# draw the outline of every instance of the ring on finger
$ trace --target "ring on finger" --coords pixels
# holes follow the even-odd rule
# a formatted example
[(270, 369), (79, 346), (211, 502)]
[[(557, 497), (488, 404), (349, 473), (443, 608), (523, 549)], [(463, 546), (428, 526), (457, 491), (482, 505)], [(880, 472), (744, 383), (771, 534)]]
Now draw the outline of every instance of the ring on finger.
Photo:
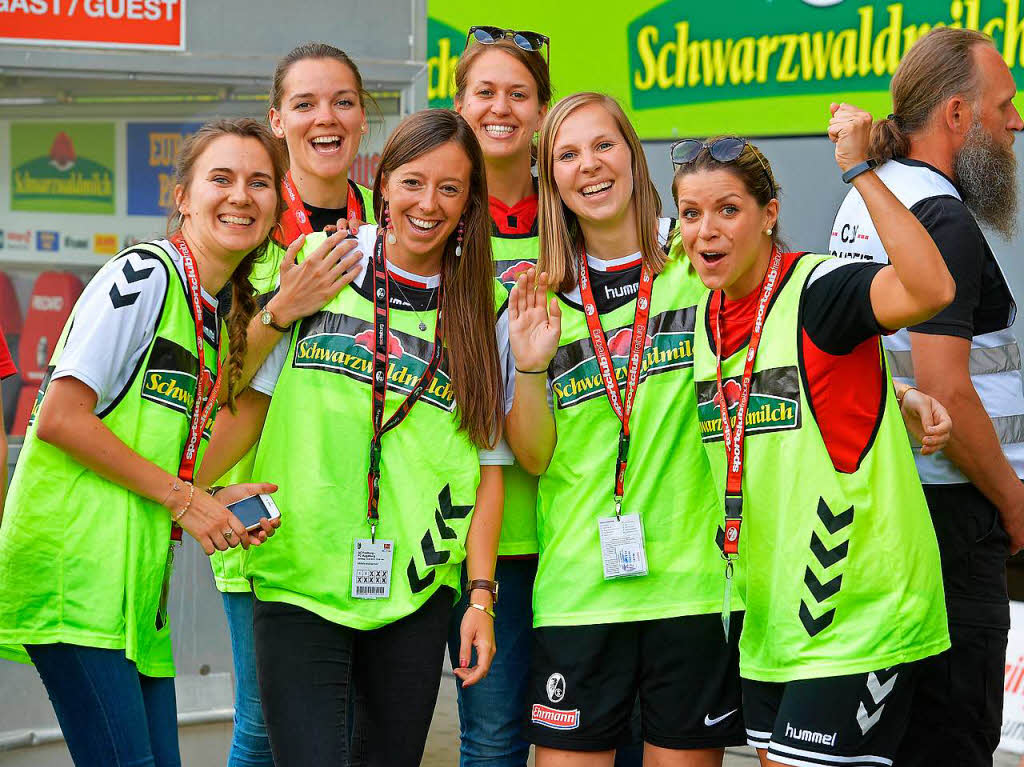
[(224, 532), (223, 533), (223, 537), (229, 541), (234, 534), (234, 530), (229, 530)]

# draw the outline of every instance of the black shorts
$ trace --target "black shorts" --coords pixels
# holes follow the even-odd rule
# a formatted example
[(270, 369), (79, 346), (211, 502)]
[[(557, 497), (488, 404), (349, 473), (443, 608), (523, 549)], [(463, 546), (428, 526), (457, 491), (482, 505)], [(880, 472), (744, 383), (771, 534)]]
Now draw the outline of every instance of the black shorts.
[(897, 762), (902, 767), (921, 767), (945, 763), (965, 767), (989, 767), (1001, 736), (1003, 692), (1009, 613), (1006, 578), (1006, 561), (1010, 543), (997, 510), (973, 484), (923, 486), (939, 544), (952, 648), (921, 662), (910, 722)]
[(918, 668), (914, 662), (874, 672), (779, 683), (742, 680), (744, 713), (748, 745), (766, 750), (770, 759), (779, 763), (801, 767), (821, 767), (825, 765), (848, 767), (885, 767), (893, 764), (893, 759), (907, 726)]
[(733, 613), (729, 642), (725, 641), (720, 614), (598, 625), (535, 628), (526, 736), (534, 744), (554, 749), (578, 751), (603, 751), (630, 744), (630, 716), (639, 695), (643, 740), (653, 745), (673, 749), (717, 748), (745, 742), (738, 667), (738, 640), (742, 627), (742, 613)]

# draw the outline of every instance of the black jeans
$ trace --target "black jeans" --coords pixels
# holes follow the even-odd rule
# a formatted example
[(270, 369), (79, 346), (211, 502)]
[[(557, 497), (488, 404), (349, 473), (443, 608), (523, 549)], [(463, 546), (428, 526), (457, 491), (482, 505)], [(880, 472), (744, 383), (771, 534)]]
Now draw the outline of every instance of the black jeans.
[(420, 763), (438, 692), (453, 594), (449, 588), (440, 588), (417, 612), (380, 629), (361, 631), (335, 624), (305, 609), (282, 603), (254, 601), (254, 640), (262, 706), (276, 767), (414, 767)]
[(894, 765), (898, 767), (932, 767), (946, 764), (961, 767), (991, 767), (993, 753), (1000, 739), (1004, 673), (1009, 615), (1006, 575), (1009, 537), (1001, 525), (997, 509), (971, 484), (923, 486), (939, 544), (952, 648), (920, 662), (918, 683), (914, 695), (910, 722)]

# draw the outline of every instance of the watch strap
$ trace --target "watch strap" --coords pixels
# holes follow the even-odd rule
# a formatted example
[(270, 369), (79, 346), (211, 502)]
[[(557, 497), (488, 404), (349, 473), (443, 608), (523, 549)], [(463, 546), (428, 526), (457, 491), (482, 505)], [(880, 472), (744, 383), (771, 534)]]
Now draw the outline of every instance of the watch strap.
[(498, 582), (484, 579), (474, 579), (469, 582), (467, 590), (471, 592), (476, 589), (480, 589), (488, 591), (491, 594), (493, 602), (496, 605), (498, 601)]
[(268, 309), (264, 308), (260, 314), (270, 318), (269, 320), (262, 323), (281, 333), (289, 333), (292, 328), (282, 326), (276, 323), (272, 312)]
[(842, 180), (846, 183), (851, 183), (853, 179), (865, 172), (874, 169), (878, 164), (875, 159), (870, 158), (852, 167), (842, 174)]

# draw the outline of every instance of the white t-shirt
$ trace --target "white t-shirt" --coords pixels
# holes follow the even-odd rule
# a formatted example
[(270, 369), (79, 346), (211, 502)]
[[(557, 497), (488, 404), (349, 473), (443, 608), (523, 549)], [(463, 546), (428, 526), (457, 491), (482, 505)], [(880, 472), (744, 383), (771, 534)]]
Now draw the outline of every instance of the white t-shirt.
[[(284, 335), (272, 350), (251, 381), (250, 388), (272, 397), (278, 379), (286, 363), (291, 339), (290, 335)], [(514, 363), (510, 352), (507, 304), (496, 319), (496, 331), (499, 359), (504, 375), (505, 387), (505, 413), (511, 409), (514, 392), (513, 386)], [(357, 267), (360, 271), (353, 284), (363, 287), (371, 272), (369, 259), (374, 250), (377, 226), (368, 225), (360, 228), (357, 235), (358, 243), (357, 251), (362, 257)], [(422, 289), (435, 290), (439, 284), (440, 276), (425, 277), (410, 273), (389, 262), (387, 266), (390, 275), (407, 284), (419, 285)], [(493, 450), (480, 450), (480, 465), (511, 465), (514, 461), (514, 455), (503, 439)], [(398, 308), (408, 309), (409, 305), (402, 293), (399, 282), (399, 289), (389, 291), (391, 303)]]
[[(120, 397), (136, 373), (142, 358), (152, 342), (159, 321), (168, 287), (168, 274), (159, 258), (144, 251), (130, 249), (105, 264), (85, 288), (76, 305), (73, 323), (62, 352), (53, 372), (52, 379), (70, 376), (84, 383), (97, 394), (96, 414), (102, 414)], [(217, 345), (220, 323), (217, 319), (217, 299), (203, 289), (202, 294), (204, 309), (204, 331), (211, 344)], [(185, 291), (184, 268), (180, 254), (167, 240), (153, 242), (169, 255), (178, 269), (171, 289)]]

